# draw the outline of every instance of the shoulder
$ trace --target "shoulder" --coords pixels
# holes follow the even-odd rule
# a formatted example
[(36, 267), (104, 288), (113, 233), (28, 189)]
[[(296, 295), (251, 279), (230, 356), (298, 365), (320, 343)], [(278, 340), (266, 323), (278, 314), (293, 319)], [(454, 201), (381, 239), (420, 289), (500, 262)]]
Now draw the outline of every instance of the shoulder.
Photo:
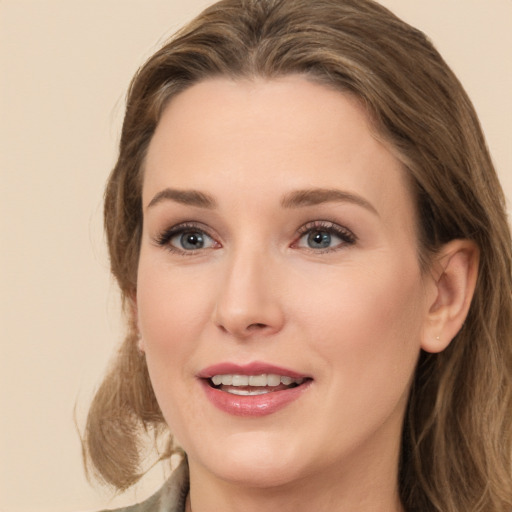
[(114, 510), (104, 510), (100, 512), (184, 512), (185, 508), (185, 503), (189, 487), (188, 466), (185, 460), (173, 471), (171, 476), (163, 486), (154, 494), (146, 500), (138, 504), (127, 507)]

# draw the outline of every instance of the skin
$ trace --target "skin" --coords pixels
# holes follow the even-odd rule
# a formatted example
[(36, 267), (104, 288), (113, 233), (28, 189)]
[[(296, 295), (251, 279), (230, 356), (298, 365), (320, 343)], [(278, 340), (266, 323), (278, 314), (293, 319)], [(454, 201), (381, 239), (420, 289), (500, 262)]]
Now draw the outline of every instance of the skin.
[[(165, 110), (148, 150), (143, 185), (144, 218), (135, 312), (155, 394), (171, 431), (188, 455), (191, 487), (188, 506), (196, 512), (216, 510), (273, 511), (398, 511), (397, 471), (401, 429), (409, 388), (420, 349), (442, 350), (463, 318), (472, 286), (463, 286), (476, 272), (467, 270), (474, 259), (467, 245), (455, 245), (444, 251), (437, 272), (423, 274), (418, 263), (415, 209), (399, 160), (373, 136), (365, 110), (351, 97), (294, 75), (276, 80), (231, 81), (221, 78), (197, 83), (173, 99)], [(207, 399), (197, 375), (205, 367), (222, 362), (244, 364), (262, 360), (312, 377), (312, 382), (300, 398), (275, 413), (260, 417), (238, 417), (219, 410)], [(283, 197), (311, 188), (340, 190), (346, 195), (314, 204), (282, 205)], [(183, 222), (199, 226), (189, 230), (202, 233), (206, 245), (195, 251), (183, 247), (179, 234), (164, 240), (163, 233)], [(216, 203), (214, 208), (189, 203), (161, 192), (168, 189), (206, 193)], [(340, 226), (343, 236), (332, 234), (328, 249), (309, 246), (308, 235), (328, 231), (324, 226)], [(450, 265), (457, 267), (460, 284), (450, 277)]]

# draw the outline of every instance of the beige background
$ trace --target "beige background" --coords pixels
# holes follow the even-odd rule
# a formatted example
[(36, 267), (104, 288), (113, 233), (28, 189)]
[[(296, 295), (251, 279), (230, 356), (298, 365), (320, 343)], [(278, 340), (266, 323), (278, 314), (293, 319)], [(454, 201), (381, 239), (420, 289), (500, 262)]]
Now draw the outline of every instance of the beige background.
[[(165, 37), (197, 12), (207, 0), (0, 0), (0, 191), (1, 252), (0, 323), (2, 337), (0, 355), (0, 512), (53, 512), (92, 510), (142, 499), (160, 484), (163, 469), (155, 469), (145, 483), (125, 496), (111, 500), (107, 492), (90, 488), (83, 475), (79, 442), (73, 419), (75, 403), (78, 421), (82, 422), (91, 393), (123, 331), (118, 316), (117, 292), (109, 277), (101, 225), (102, 190), (106, 176), (114, 161), (126, 88), (134, 71)], [(508, 197), (512, 201), (512, 0), (386, 0), (382, 3), (429, 34), (465, 85), (476, 106)]]

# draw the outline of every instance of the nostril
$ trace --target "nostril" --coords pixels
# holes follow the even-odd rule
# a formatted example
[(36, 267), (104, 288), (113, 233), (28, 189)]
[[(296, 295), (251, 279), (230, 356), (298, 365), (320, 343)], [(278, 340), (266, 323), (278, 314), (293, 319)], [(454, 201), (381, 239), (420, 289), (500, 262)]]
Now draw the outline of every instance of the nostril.
[(266, 324), (260, 323), (252, 323), (254, 324), (250, 324), (247, 328), (247, 330), (255, 330), (262, 329), (268, 326), (264, 325)]

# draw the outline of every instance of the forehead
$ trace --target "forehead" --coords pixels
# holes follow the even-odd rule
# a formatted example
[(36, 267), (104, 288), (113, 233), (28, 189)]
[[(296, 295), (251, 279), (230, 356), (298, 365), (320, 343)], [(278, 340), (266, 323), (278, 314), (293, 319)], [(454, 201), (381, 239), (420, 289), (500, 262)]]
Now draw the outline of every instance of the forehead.
[(250, 192), (250, 196), (261, 200), (273, 194), (284, 194), (291, 188), (333, 187), (364, 194), (379, 207), (395, 205), (399, 195), (405, 207), (412, 211), (413, 207), (401, 163), (383, 143), (377, 140), (368, 116), (361, 104), (352, 96), (310, 81), (299, 75), (270, 80), (260, 79), (235, 81), (222, 78), (200, 82), (174, 97), (164, 111), (149, 148), (145, 166), (144, 205), (161, 189), (167, 187), (201, 190), (222, 197), (227, 185), (230, 191)]

